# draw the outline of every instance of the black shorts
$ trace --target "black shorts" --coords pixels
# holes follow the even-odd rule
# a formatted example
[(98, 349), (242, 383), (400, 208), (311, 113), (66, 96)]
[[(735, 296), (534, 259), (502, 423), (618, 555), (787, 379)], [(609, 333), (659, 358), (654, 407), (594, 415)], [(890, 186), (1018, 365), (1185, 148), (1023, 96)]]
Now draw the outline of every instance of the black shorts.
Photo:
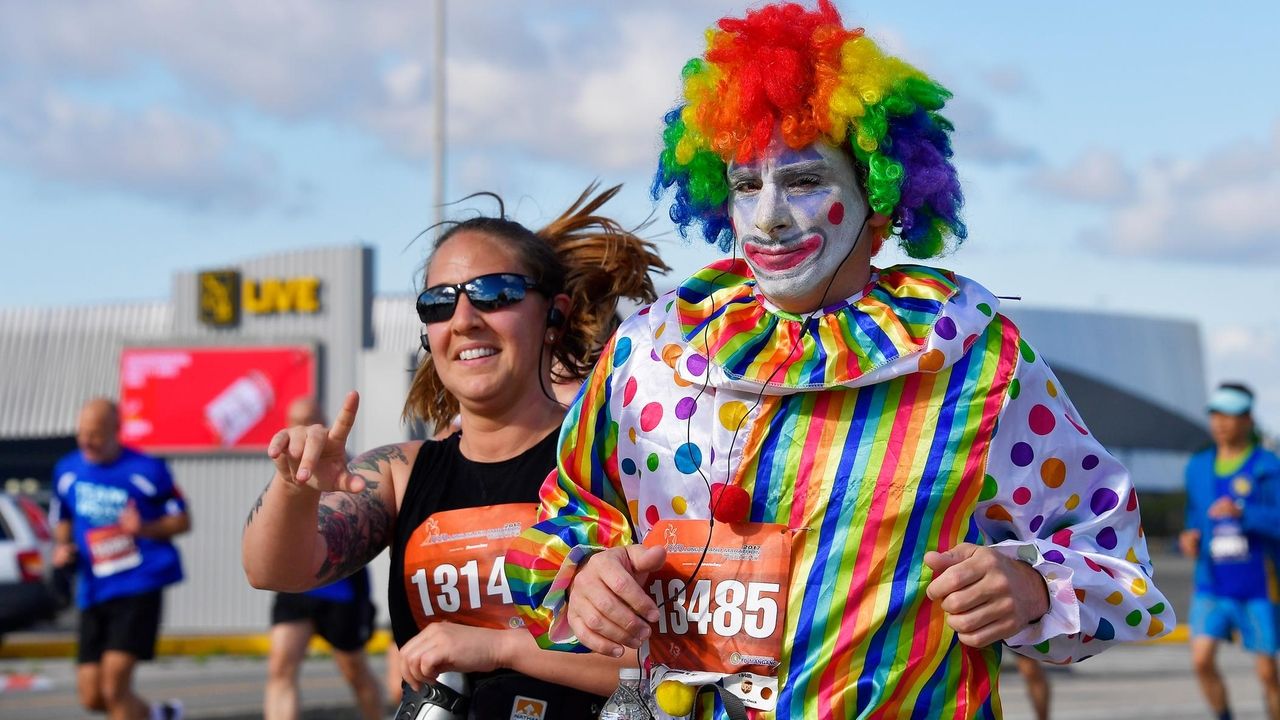
[(272, 625), (289, 622), (310, 621), (316, 632), (338, 651), (353, 652), (363, 649), (371, 637), (374, 628), (375, 608), (366, 595), (357, 594), (357, 599), (349, 602), (338, 602), (319, 599), (302, 594), (278, 593), (273, 604), (271, 616)]
[(139, 660), (150, 660), (154, 657), (162, 606), (162, 590), (157, 589), (143, 594), (115, 598), (81, 610), (79, 620), (79, 637), (77, 660), (80, 664), (99, 662), (104, 651), (119, 651), (131, 654)]

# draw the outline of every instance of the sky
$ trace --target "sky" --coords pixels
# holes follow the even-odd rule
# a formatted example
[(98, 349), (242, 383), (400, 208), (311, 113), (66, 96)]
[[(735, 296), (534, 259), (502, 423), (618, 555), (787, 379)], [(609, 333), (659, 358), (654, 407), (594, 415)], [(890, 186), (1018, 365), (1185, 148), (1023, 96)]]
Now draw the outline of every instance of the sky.
[[(91, 3), (0, 1), (0, 307), (81, 305), (168, 298), (172, 272), (212, 267), (294, 248), (364, 243), (377, 247), (377, 292), (411, 293), (428, 248), (416, 236), (435, 221), (432, 138), (435, 17), (433, 1), (358, 3), (316, 0), (228, 0), (216, 3), (128, 0)], [(944, 83), (956, 94), (944, 113), (954, 122), (956, 159), (965, 189), (969, 240), (953, 255), (936, 261), (1030, 306), (1080, 309), (1195, 321), (1205, 346), (1208, 383), (1241, 379), (1259, 390), (1258, 419), (1272, 431), (1280, 429), (1280, 323), (1275, 310), (1280, 278), (1280, 98), (1264, 72), (1280, 65), (1275, 33), (1280, 6), (1259, 0), (1222, 7), (1200, 2), (953, 3), (837, 1), (845, 20)], [(677, 102), (679, 67), (702, 49), (704, 27), (748, 5), (720, 0), (650, 0), (642, 4), (551, 0), (470, 0), (446, 5), (446, 200), (489, 189), (505, 198), (508, 214), (534, 227), (553, 218), (592, 181), (625, 186), (609, 210), (626, 225), (645, 222), (679, 277), (716, 258), (714, 249), (681, 239), (648, 193), (662, 114)], [(445, 218), (494, 207), (473, 201), (445, 208)], [(901, 260), (885, 251), (877, 265)]]

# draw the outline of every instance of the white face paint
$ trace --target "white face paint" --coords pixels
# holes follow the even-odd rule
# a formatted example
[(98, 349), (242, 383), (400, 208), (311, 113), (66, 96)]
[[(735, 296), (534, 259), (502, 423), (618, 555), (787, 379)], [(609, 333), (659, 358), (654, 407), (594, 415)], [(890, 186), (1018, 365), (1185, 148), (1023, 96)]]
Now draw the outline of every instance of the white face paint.
[[(765, 154), (755, 162), (729, 165), (728, 173), (733, 227), (743, 255), (754, 272), (761, 293), (776, 305), (791, 312), (808, 312), (859, 291), (869, 271), (869, 253), (853, 252), (868, 214), (868, 206), (859, 187), (852, 159), (838, 148), (822, 140), (796, 151), (775, 136)], [(822, 297), (830, 283), (831, 297)]]

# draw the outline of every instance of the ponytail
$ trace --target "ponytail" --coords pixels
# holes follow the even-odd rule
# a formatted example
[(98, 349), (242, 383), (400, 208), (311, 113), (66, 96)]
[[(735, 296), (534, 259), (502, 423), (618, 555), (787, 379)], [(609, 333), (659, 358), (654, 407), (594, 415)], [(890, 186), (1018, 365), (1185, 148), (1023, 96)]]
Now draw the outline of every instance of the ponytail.
[(671, 269), (660, 259), (653, 243), (642, 239), (633, 232), (625, 230), (613, 219), (595, 213), (621, 190), (621, 184), (597, 193), (598, 183), (592, 183), (564, 213), (537, 233), (553, 250), (566, 269), (563, 291), (570, 296), (572, 303), (562, 339), (554, 346), (552, 354), (557, 366), (552, 377), (557, 383), (585, 379), (599, 357), (603, 345), (616, 326), (618, 300), (628, 298), (643, 303), (655, 301), (656, 294), (651, 275), (652, 271), (666, 272)]

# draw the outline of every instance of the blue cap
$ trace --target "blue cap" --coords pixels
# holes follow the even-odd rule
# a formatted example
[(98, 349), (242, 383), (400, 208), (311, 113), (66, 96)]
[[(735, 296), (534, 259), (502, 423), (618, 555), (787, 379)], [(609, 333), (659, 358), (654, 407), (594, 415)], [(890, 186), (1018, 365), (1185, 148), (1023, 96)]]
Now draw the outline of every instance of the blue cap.
[(1208, 411), (1235, 416), (1244, 415), (1251, 412), (1253, 400), (1249, 394), (1239, 389), (1231, 387), (1220, 387), (1211, 394), (1207, 407)]

